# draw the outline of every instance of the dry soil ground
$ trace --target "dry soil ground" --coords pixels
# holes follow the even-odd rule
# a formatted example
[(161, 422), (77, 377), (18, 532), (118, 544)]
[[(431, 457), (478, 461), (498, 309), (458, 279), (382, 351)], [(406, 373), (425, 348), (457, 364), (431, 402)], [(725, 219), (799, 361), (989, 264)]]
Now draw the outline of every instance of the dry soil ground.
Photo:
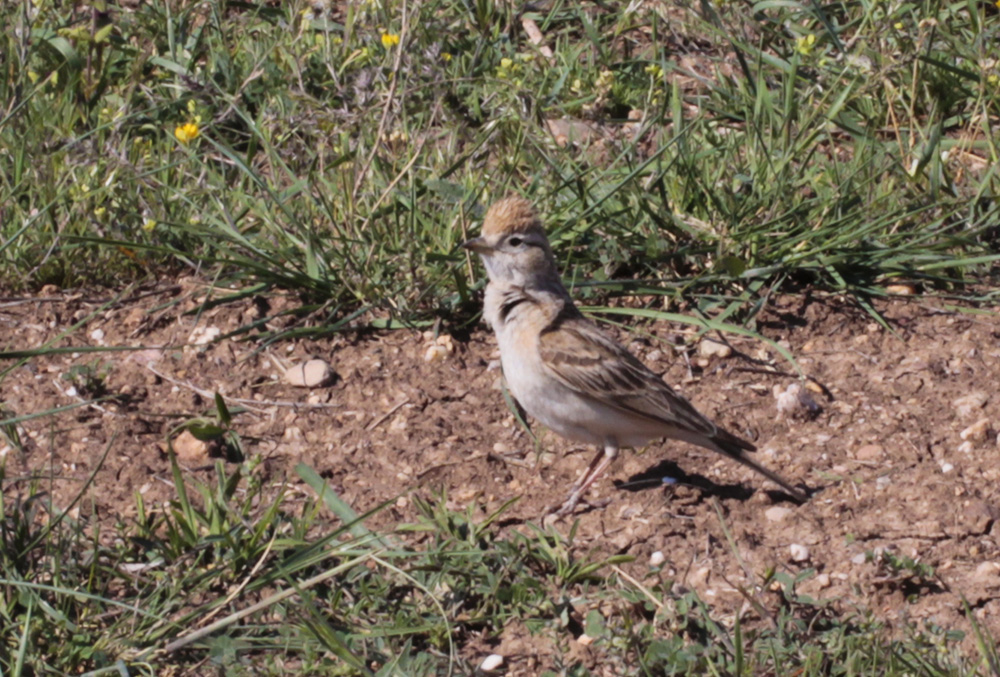
[[(879, 304), (895, 333), (888, 332), (855, 307), (834, 297), (779, 297), (764, 316), (760, 331), (788, 346), (814, 385), (807, 389), (821, 409), (812, 416), (779, 416), (774, 392), (796, 382), (792, 367), (762, 342), (731, 336), (733, 356), (700, 358), (680, 327), (647, 323), (640, 334), (618, 336), (706, 414), (758, 443), (761, 462), (817, 492), (808, 505), (794, 506), (754, 473), (709, 452), (678, 443), (656, 444), (639, 454), (627, 452), (590, 496), (611, 501), (604, 509), (581, 509), (576, 543), (582, 552), (632, 554), (637, 560), (624, 568), (641, 575), (656, 550), (666, 555), (665, 569), (682, 585), (694, 589), (724, 619), (746, 604), (736, 588), (773, 565), (793, 573), (812, 567), (817, 571), (799, 589), (847, 609), (858, 605), (889, 621), (920, 620), (966, 629), (962, 596), (994, 636), (1000, 635), (1000, 398), (1000, 319), (931, 300), (903, 300)], [(511, 497), (519, 497), (502, 528), (517, 529), (557, 502), (593, 453), (543, 433), (539, 453), (502, 401), (494, 340), (485, 330), (443, 341), (443, 359), (426, 361), (433, 338), (415, 331), (344, 333), (323, 342), (302, 341), (264, 349), (233, 338), (193, 345), (293, 304), (287, 298), (247, 299), (193, 314), (206, 289), (199, 281), (188, 280), (139, 293), (102, 309), (103, 298), (61, 291), (31, 299), (0, 298), (0, 345), (5, 351), (39, 347), (99, 310), (54, 346), (144, 346), (138, 351), (57, 354), (29, 359), (1, 382), (4, 413), (21, 415), (72, 404), (88, 393), (71, 390), (74, 364), (102, 378), (105, 389), (128, 397), (23, 423), (25, 452), (3, 448), (8, 478), (33, 474), (51, 478), (56, 503), (72, 498), (114, 440), (82, 510), (108, 524), (134, 515), (136, 490), (150, 503), (174, 497), (163, 437), (178, 422), (212, 409), (212, 391), (247, 409), (234, 422), (250, 454), (260, 454), (270, 480), (298, 482), (292, 468), (300, 460), (316, 468), (359, 512), (394, 498), (398, 500), (373, 520), (382, 526), (414, 520), (412, 492), (428, 496), (445, 489), (453, 507), (475, 506), (483, 516)], [(278, 368), (313, 356), (329, 360), (338, 377), (329, 387), (309, 390), (283, 385)], [(937, 575), (923, 581), (865, 554), (882, 552), (932, 565)], [(492, 648), (516, 663), (523, 639), (511, 635)], [(190, 473), (208, 481), (212, 458), (183, 458)], [(724, 538), (716, 500), (746, 568)]]

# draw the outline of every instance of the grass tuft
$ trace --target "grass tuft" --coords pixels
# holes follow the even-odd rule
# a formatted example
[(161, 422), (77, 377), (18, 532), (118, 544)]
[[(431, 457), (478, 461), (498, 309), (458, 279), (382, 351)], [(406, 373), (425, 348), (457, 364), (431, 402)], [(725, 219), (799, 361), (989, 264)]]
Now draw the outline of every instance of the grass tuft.
[[(294, 289), (341, 317), (360, 308), (407, 321), (470, 310), (468, 290), (479, 282), (454, 250), (489, 201), (513, 189), (534, 198), (546, 216), (570, 280), (618, 281), (611, 289), (588, 287), (598, 297), (638, 291), (680, 296), (732, 294), (746, 313), (772, 288), (807, 282), (867, 299), (898, 279), (928, 292), (976, 295), (962, 284), (997, 269), (997, 152), (991, 129), (1000, 98), (1000, 72), (990, 48), (999, 29), (989, 3), (915, 6), (870, 3), (824, 8), (784, 3), (703, 3), (692, 7), (645, 4), (617, 10), (556, 5), (519, 14), (484, 1), (466, 5), (439, 0), (427, 3), (237, 7), (205, 2), (78, 7), (49, 2), (9, 3), (0, 8), (9, 73), (0, 86), (0, 99), (10, 102), (0, 117), (1, 274), (15, 286), (117, 284), (172, 270), (217, 271), (219, 286), (261, 284)], [(550, 57), (521, 30), (522, 20), (535, 21)]]
[[(148, 506), (137, 492), (135, 516), (106, 534), (54, 507), (37, 482), (0, 476), (3, 489), (0, 567), (5, 592), (0, 599), (0, 669), (13, 675), (48, 672), (148, 674), (193, 666), (258, 674), (470, 674), (481, 656), (463, 649), (471, 641), (524, 627), (540, 646), (565, 647), (585, 632), (602, 661), (630, 674), (828, 674), (834, 669), (857, 674), (971, 675), (996, 659), (991, 643), (974, 623), (984, 655), (980, 662), (957, 651), (962, 634), (932, 626), (915, 627), (901, 640), (869, 616), (836, 614), (831, 605), (797, 593), (795, 587), (812, 575), (808, 570), (794, 579), (780, 573), (760, 583), (765, 616), (746, 614), (730, 627), (693, 593), (679, 589), (660, 567), (651, 567), (641, 581), (618, 568), (628, 557), (595, 558), (552, 529), (531, 528), (504, 534), (497, 523), (509, 504), (481, 521), (446, 507), (447, 497), (416, 501), (418, 519), (390, 533), (376, 533), (306, 466), (298, 470), (318, 493), (301, 501), (282, 491), (267, 502), (253, 459), (227, 473), (220, 461), (212, 484), (194, 483), (175, 467), (178, 496), (164, 506)], [(590, 674), (566, 655), (568, 674)], [(326, 508), (333, 508), (341, 524), (330, 529)], [(41, 514), (57, 518), (42, 527)]]

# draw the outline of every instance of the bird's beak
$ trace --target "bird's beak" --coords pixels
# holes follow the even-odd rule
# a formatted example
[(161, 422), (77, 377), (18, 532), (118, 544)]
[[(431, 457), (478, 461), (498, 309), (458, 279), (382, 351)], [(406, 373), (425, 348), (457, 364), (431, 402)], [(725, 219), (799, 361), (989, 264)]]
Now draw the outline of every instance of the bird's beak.
[(492, 247), (485, 241), (483, 237), (478, 237), (469, 240), (461, 244), (462, 248), (481, 254), (484, 254), (492, 251)]

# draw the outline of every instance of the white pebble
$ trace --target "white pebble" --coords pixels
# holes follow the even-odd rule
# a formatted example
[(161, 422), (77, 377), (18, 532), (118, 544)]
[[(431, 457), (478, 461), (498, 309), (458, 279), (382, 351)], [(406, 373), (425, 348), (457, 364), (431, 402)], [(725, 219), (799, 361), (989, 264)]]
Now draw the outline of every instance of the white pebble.
[(504, 663), (504, 658), (498, 654), (491, 654), (484, 659), (480, 664), (479, 669), (485, 672), (489, 672), (497, 669)]
[(655, 551), (650, 555), (649, 562), (650, 566), (654, 567), (658, 567), (662, 565), (665, 561), (665, 556), (662, 551)]
[(427, 363), (435, 363), (443, 361), (448, 357), (448, 349), (444, 346), (435, 344), (428, 347), (424, 355), (424, 361)]
[(974, 573), (976, 579), (989, 581), (1000, 580), (1000, 564), (993, 562), (983, 562), (978, 565)]
[(318, 359), (312, 359), (300, 364), (295, 365), (291, 367), (284, 373), (283, 378), (287, 384), (297, 387), (317, 387), (326, 384), (332, 375), (332, 371), (329, 365), (325, 361)]
[(962, 440), (977, 444), (985, 442), (990, 429), (990, 420), (987, 418), (981, 418), (980, 420), (961, 431), (960, 436)]
[(860, 553), (851, 558), (851, 562), (856, 565), (860, 565), (865, 563), (867, 561), (867, 557), (865, 553)]
[(198, 346), (205, 345), (212, 342), (221, 335), (221, 330), (217, 327), (212, 327), (198, 326), (193, 329), (189, 337), (189, 343)]
[(790, 508), (779, 506), (772, 506), (765, 511), (765, 517), (768, 521), (775, 522), (781, 522), (794, 512)]
[(955, 468), (952, 464), (948, 462), (943, 462), (940, 466), (941, 472), (945, 474), (949, 473)]
[(438, 345), (445, 347), (448, 352), (450, 353), (454, 352), (454, 345), (453, 338), (449, 335), (443, 334), (438, 336), (435, 342)]
[(99, 342), (103, 341), (105, 336), (105, 332), (99, 328), (94, 330), (90, 334), (90, 338), (95, 341)]
[(803, 388), (798, 382), (790, 383), (786, 389), (782, 390), (780, 386), (776, 384), (772, 391), (779, 417), (802, 415), (812, 415), (821, 410), (820, 406), (808, 391)]
[(809, 560), (810, 554), (808, 547), (800, 544), (790, 544), (789, 549), (790, 555), (793, 561), (798, 562), (803, 562)]
[(959, 417), (964, 418), (968, 418), (978, 410), (984, 407), (989, 398), (983, 391), (975, 391), (954, 400), (952, 403)]
[(732, 350), (730, 346), (715, 340), (708, 338), (703, 338), (699, 345), (698, 351), (700, 356), (705, 357), (713, 357), (726, 358), (732, 355)]

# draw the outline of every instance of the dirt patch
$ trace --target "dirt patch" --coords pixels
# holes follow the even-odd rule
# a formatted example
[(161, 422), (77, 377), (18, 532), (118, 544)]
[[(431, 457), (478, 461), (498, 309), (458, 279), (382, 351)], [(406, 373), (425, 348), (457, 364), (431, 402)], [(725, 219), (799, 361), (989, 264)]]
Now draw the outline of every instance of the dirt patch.
[[(879, 305), (894, 332), (835, 297), (788, 296), (777, 299), (761, 320), (760, 331), (789, 348), (815, 385), (810, 392), (822, 409), (810, 418), (778, 415), (774, 390), (795, 383), (794, 369), (763, 343), (732, 336), (733, 356), (700, 358), (677, 326), (647, 323), (640, 335), (618, 334), (636, 353), (711, 417), (758, 443), (760, 462), (818, 491), (804, 507), (782, 502), (774, 487), (737, 464), (683, 443), (654, 444), (643, 453), (625, 453), (589, 497), (610, 500), (606, 508), (580, 512), (576, 546), (583, 552), (634, 554), (637, 560), (623, 570), (642, 578), (654, 553), (664, 554), (664, 573), (697, 593), (724, 618), (746, 604), (738, 589), (751, 587), (772, 565), (792, 575), (815, 569), (798, 590), (847, 610), (861, 605), (890, 622), (920, 620), (966, 629), (962, 596), (994, 636), (1000, 634), (1000, 394), (1000, 322), (995, 315), (970, 313), (938, 302), (902, 301)], [(414, 520), (412, 491), (429, 497), (444, 491), (455, 509), (473, 505), (484, 515), (517, 496), (502, 528), (519, 529), (562, 498), (593, 453), (540, 430), (538, 450), (503, 402), (495, 343), (486, 331), (441, 340), (416, 332), (339, 335), (325, 342), (302, 341), (259, 349), (255, 343), (217, 338), (294, 304), (284, 297), (246, 299), (196, 312), (206, 287), (189, 279), (174, 286), (148, 290), (116, 303), (77, 294), (54, 293), (35, 299), (0, 299), (0, 343), (6, 351), (40, 348), (79, 321), (82, 325), (52, 345), (74, 350), (25, 360), (2, 380), (4, 418), (63, 407), (106, 392), (120, 398), (21, 423), (23, 451), (4, 445), (7, 478), (44, 477), (57, 503), (67, 504), (105, 456), (80, 511), (107, 524), (134, 516), (137, 491), (151, 505), (174, 497), (164, 436), (179, 423), (212, 410), (212, 393), (219, 392), (238, 413), (234, 424), (249, 455), (260, 454), (268, 480), (298, 482), (292, 468), (299, 461), (315, 467), (359, 512), (395, 499), (373, 522), (386, 526)], [(310, 391), (284, 384), (280, 368), (312, 357), (328, 360), (337, 375), (332, 385)], [(185, 462), (189, 471), (207, 481), (214, 459), (195, 455)], [(500, 646), (519, 646), (531, 638), (514, 624)], [(85, 346), (138, 348), (119, 352), (86, 352)], [(734, 539), (741, 563), (726, 540), (723, 524)], [(921, 564), (933, 566), (937, 575), (920, 575)]]

